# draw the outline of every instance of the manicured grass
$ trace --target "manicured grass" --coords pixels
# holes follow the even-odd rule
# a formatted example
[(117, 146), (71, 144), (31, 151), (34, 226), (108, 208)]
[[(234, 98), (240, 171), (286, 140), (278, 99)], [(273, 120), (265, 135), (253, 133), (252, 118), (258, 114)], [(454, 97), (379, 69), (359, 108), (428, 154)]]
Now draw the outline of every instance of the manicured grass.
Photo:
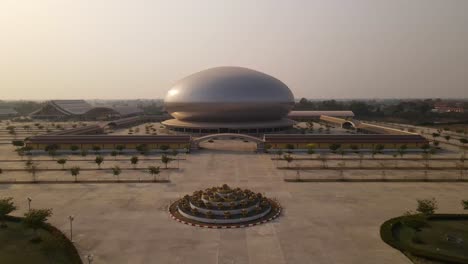
[(384, 241), (393, 247), (416, 256), (442, 261), (444, 263), (468, 263), (468, 215), (448, 215), (434, 215), (426, 218), (422, 218), (422, 226), (418, 228), (408, 222), (416, 218), (413, 216), (405, 216), (391, 219), (384, 223), (381, 228), (381, 236)]
[(52, 263), (57, 264), (63, 263), (70, 264), (82, 264), (76, 250), (68, 239), (58, 230), (50, 226), (37, 230), (42, 240), (41, 242), (32, 242), (30, 241), (34, 236), (33, 230), (28, 229), (17, 219), (12, 219), (12, 221), (7, 221), (8, 228), (0, 228), (0, 263), (4, 263), (27, 264), (31, 263), (40, 264)]

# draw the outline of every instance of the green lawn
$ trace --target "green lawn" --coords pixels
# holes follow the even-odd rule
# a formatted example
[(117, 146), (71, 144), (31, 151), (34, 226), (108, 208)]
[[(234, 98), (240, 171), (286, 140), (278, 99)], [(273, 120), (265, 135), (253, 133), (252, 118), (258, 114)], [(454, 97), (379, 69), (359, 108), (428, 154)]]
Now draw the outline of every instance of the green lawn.
[(382, 239), (392, 246), (402, 251), (410, 253), (414, 255), (431, 259), (445, 260), (448, 263), (468, 263), (468, 215), (434, 215), (424, 220), (426, 226), (419, 228), (410, 227), (405, 220), (410, 219), (407, 217), (402, 217), (391, 219), (383, 224), (381, 230)]
[(32, 230), (26, 229), (19, 221), (7, 221), (8, 228), (0, 228), (0, 263), (4, 263), (27, 264), (32, 263), (37, 264), (46, 263), (48, 264), (52, 263), (56, 264), (63, 263), (74, 263), (81, 264), (81, 261), (75, 250), (67, 239), (58, 231), (52, 228), (50, 232), (44, 229), (40, 229), (38, 232), (43, 241), (36, 243), (32, 243), (30, 240), (34, 234)]

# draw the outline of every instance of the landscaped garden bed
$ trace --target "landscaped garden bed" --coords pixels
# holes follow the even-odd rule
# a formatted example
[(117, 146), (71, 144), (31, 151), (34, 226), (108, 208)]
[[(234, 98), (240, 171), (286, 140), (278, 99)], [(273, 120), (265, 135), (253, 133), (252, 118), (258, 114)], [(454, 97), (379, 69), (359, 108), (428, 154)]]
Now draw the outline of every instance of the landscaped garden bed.
[(381, 237), (386, 243), (401, 251), (416, 263), (425, 263), (423, 259), (433, 260), (439, 263), (468, 263), (468, 215), (464, 214), (433, 214), (429, 215), (417, 214), (412, 214), (390, 219), (383, 224), (380, 231)]
[(187, 195), (173, 203), (169, 209), (172, 218), (180, 222), (191, 225), (212, 228), (234, 228), (251, 226), (269, 221), (277, 217), (281, 212), (281, 208), (277, 201), (265, 197), (259, 193), (255, 193), (247, 189), (243, 190), (239, 188), (232, 189), (227, 185), (222, 185), (224, 186), (208, 188), (204, 190), (196, 191), (191, 195)]
[(26, 227), (22, 220), (23, 218), (7, 216), (5, 220), (7, 227), (0, 228), (0, 263), (4, 263), (25, 264), (29, 263), (40, 264), (44, 263), (65, 264), (81, 264), (82, 262), (75, 247), (66, 236), (57, 229), (49, 224), (45, 224), (40, 228), (35, 231)]

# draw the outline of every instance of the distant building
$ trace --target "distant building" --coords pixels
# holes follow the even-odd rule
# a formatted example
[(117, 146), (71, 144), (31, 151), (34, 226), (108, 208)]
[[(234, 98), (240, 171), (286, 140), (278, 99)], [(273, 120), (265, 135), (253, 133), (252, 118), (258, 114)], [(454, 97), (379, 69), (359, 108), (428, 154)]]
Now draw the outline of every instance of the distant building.
[(446, 103), (436, 103), (434, 106), (433, 112), (444, 113), (464, 113), (464, 109), (462, 105), (458, 104), (450, 105)]
[(18, 112), (16, 110), (9, 108), (3, 108), (5, 109), (0, 109), (0, 119), (5, 119), (13, 117), (18, 116)]
[(31, 117), (35, 119), (60, 120), (106, 120), (134, 116), (143, 114), (143, 110), (136, 107), (129, 107), (125, 106), (111, 107), (103, 106), (95, 107), (83, 100), (50, 100), (45, 106), (30, 114)]
[(354, 113), (351, 111), (292, 111), (288, 114), (288, 118), (289, 118), (296, 121), (318, 121), (322, 115), (325, 116), (335, 117), (347, 119), (351, 119), (354, 117)]

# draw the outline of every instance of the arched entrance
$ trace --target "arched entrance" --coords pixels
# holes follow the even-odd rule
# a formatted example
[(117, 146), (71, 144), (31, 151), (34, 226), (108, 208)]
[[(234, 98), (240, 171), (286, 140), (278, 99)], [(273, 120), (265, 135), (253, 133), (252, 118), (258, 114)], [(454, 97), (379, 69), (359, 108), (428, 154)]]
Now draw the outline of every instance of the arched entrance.
[(204, 136), (194, 139), (192, 139), (191, 144), (191, 148), (192, 150), (196, 150), (200, 148), (200, 143), (205, 142), (212, 140), (223, 140), (239, 139), (248, 141), (253, 142), (256, 144), (256, 151), (263, 151), (264, 149), (264, 140), (260, 138), (244, 134), (228, 133), (220, 133), (218, 134), (213, 134)]

